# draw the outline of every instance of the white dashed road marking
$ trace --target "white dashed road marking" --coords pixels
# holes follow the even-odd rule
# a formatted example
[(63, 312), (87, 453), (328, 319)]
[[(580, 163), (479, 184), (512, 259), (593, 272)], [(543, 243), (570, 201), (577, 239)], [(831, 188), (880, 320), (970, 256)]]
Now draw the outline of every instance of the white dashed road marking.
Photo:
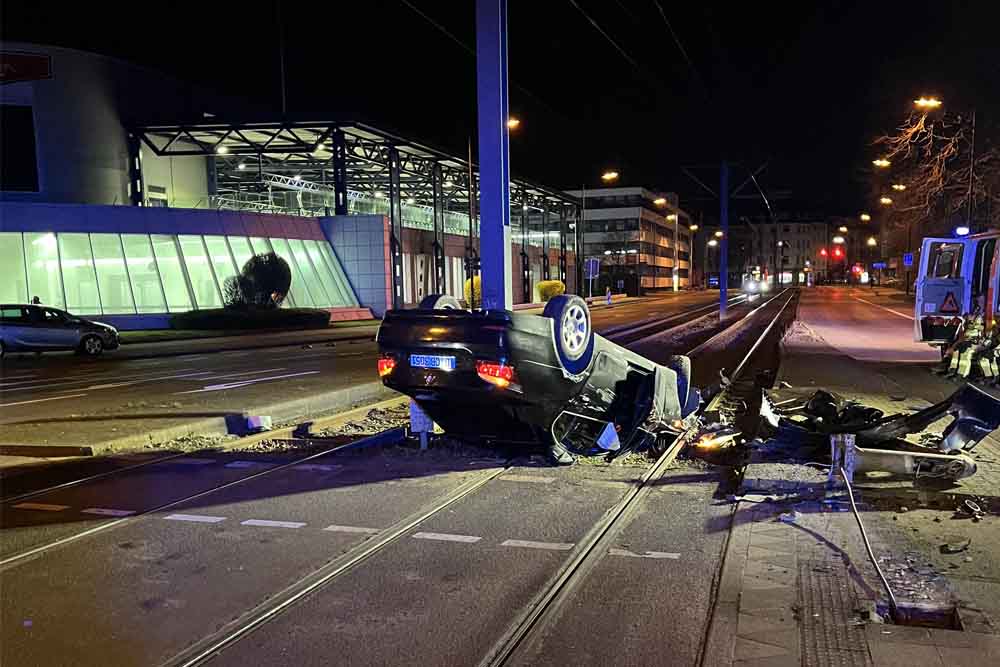
[(308, 524), (302, 522), (280, 521), (251, 519), (241, 522), (241, 525), (249, 526), (266, 527), (289, 528), (300, 528)]
[(226, 517), (200, 515), (182, 514), (172, 514), (163, 518), (169, 520), (202, 523), (217, 523), (225, 520)]
[(62, 511), (67, 509), (71, 506), (40, 503), (24, 502), (13, 506), (13, 508), (18, 509), (33, 510), (55, 512)]
[(520, 482), (534, 483), (547, 484), (555, 481), (555, 477), (548, 477), (528, 475), (509, 474), (497, 478), (503, 481)]
[(325, 531), (350, 533), (373, 534), (380, 532), (380, 529), (354, 526), (335, 525), (331, 525), (323, 529)]
[(568, 550), (573, 548), (574, 543), (555, 543), (524, 540), (509, 539), (501, 543), (501, 546), (528, 548), (550, 550)]
[(174, 394), (186, 394), (210, 392), (241, 388), (253, 384), (257, 383), (315, 374), (320, 372), (319, 370), (309, 371), (258, 378), (254, 378), (245, 380), (222, 384), (209, 385), (197, 390), (193, 390), (178, 392)]
[(191, 457), (187, 458), (183, 458), (169, 461), (169, 464), (174, 465), (205, 465), (215, 463), (215, 459)]
[(483, 538), (475, 536), (453, 534), (429, 532), (419, 532), (412, 535), (413, 538), (418, 539), (445, 541), (468, 543), (474, 543), (479, 541)]
[(120, 517), (129, 516), (136, 513), (134, 511), (105, 508), (89, 508), (87, 509), (81, 510), (81, 513), (105, 516)]
[(670, 552), (648, 551), (641, 553), (636, 553), (626, 549), (615, 548), (611, 548), (608, 553), (612, 556), (618, 556), (638, 558), (659, 559), (679, 559), (681, 554)]
[(914, 317), (886, 307), (876, 303), (857, 297), (853, 297), (859, 301), (887, 311), (898, 316), (902, 318), (907, 319), (912, 321)]

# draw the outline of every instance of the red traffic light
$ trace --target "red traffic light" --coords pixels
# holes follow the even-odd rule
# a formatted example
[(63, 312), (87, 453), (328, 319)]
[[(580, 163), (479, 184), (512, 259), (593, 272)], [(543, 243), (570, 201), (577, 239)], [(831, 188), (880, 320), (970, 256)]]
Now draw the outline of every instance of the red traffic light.
[(834, 249), (834, 257), (835, 257), (839, 258), (843, 256), (843, 251), (838, 247)]
[(820, 255), (824, 257), (826, 257), (828, 254), (826, 248), (821, 248), (820, 251)]

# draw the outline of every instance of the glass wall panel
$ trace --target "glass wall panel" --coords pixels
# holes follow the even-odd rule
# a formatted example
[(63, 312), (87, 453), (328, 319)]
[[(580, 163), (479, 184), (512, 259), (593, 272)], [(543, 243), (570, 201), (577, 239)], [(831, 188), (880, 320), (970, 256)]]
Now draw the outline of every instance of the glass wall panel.
[(20, 232), (0, 232), (0, 265), (3, 269), (4, 276), (0, 281), (0, 301), (11, 303), (25, 303), (29, 300), (26, 280), (22, 236)]
[(116, 234), (90, 234), (90, 241), (93, 251), (97, 277), (103, 311), (106, 314), (115, 314), (136, 313), (135, 306), (132, 297), (120, 237)]
[(168, 312), (174, 312), (190, 310), (192, 305), (179, 255), (178, 255), (175, 237), (170, 235), (150, 235), (164, 290), (166, 295)]
[(266, 254), (273, 251), (272, 250), (271, 244), (268, 243), (268, 239), (260, 237), (250, 237), (249, 240), (254, 253), (257, 255)]
[(328, 263), (332, 269), (335, 277), (342, 289), (347, 295), (349, 305), (358, 306), (359, 303), (353, 290), (340, 263), (329, 244), (321, 241), (319, 245), (323, 254), (327, 259)]
[(228, 246), (225, 237), (217, 236), (205, 236), (204, 238), (208, 251), (211, 262), (215, 272), (215, 276), (224, 295), (226, 281), (237, 274), (236, 268)]
[[(284, 259), (289, 264), (292, 275), (292, 280), (290, 288), (290, 294), (296, 306), (301, 307), (313, 307), (317, 305), (313, 299), (300, 270), (291, 253), (287, 243), (284, 239), (275, 239), (271, 238), (271, 244), (276, 254)], [(258, 244), (254, 243), (255, 249)]]
[(26, 255), (29, 298), (38, 297), (43, 304), (49, 305), (61, 308), (65, 307), (62, 289), (61, 274), (58, 264), (58, 252), (56, 235), (52, 233), (25, 233), (23, 237), (24, 241), (24, 251)]
[(68, 310), (76, 314), (85, 315), (102, 314), (101, 303), (89, 237), (87, 233), (61, 233), (57, 235), (59, 246), (61, 264)]
[(237, 271), (241, 272), (245, 264), (253, 255), (253, 251), (246, 237), (228, 236), (227, 238), (235, 260), (237, 265)]
[(123, 234), (121, 236), (127, 262), (127, 266), (138, 313), (163, 313), (167, 310), (157, 266), (153, 254), (149, 236), (137, 234)]
[(311, 240), (303, 241), (303, 243), (326, 291), (330, 297), (332, 306), (345, 306), (350, 305), (350, 299), (343, 291), (342, 287), (337, 280), (319, 246), (320, 242)]
[(314, 267), (302, 241), (298, 239), (288, 239), (288, 243), (315, 302), (317, 306), (326, 307), (334, 305), (336, 298), (335, 293), (327, 292), (327, 285), (323, 282), (319, 270)]
[(190, 279), (196, 302), (195, 307), (199, 309), (218, 308), (222, 306), (221, 287), (217, 285), (201, 236), (179, 235), (178, 239), (187, 273)]

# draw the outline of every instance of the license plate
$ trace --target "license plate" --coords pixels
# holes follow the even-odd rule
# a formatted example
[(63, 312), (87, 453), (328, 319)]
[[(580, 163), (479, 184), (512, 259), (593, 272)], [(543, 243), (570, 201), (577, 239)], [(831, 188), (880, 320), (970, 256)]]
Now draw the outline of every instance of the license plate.
[(410, 363), (411, 367), (437, 369), (447, 371), (453, 371), (456, 367), (456, 358), (452, 356), (422, 355), (410, 355)]

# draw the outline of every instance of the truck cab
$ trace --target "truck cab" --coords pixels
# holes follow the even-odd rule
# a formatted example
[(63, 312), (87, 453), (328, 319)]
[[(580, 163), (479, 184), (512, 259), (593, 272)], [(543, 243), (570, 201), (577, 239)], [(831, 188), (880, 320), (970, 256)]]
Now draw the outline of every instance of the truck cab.
[(959, 238), (924, 238), (916, 284), (916, 298), (914, 324), (915, 340), (941, 346), (949, 344), (953, 339), (964, 315), (982, 314), (987, 325), (994, 324), (1000, 310), (998, 276), (1000, 248), (1000, 232), (993, 231)]

